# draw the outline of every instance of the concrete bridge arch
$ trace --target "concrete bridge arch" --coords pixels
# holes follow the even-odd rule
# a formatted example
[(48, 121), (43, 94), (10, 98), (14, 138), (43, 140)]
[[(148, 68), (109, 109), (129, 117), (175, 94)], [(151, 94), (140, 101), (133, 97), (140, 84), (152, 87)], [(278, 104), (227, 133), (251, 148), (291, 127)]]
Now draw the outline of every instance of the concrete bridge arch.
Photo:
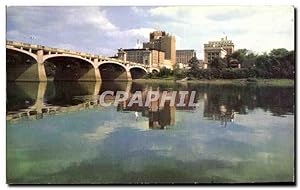
[[(139, 63), (130, 62), (123, 60), (112, 59), (108, 57), (73, 51), (63, 49), (46, 47), (41, 45), (37, 45), (26, 43), (11, 41), (6, 42), (7, 61), (7, 81), (43, 81), (52, 80), (48, 76), (48, 70), (52, 72), (53, 76), (60, 68), (60, 77), (56, 76), (56, 80), (86, 81), (113, 80), (126, 80), (126, 81), (139, 78), (146, 73), (154, 71), (159, 71), (159, 69), (146, 67)], [(53, 68), (47, 69), (51, 64)]]
[(10, 81), (47, 81), (45, 73), (44, 68), (40, 59), (39, 60), (40, 51), (37, 51), (36, 54), (28, 50), (22, 49), (17, 48), (9, 46), (6, 46), (6, 62), (7, 80)]
[(101, 61), (103, 62), (99, 62), (97, 67), (99, 70), (101, 76), (101, 80), (104, 81), (123, 81), (132, 80), (131, 74), (130, 71), (127, 66), (123, 64), (115, 61)]
[(128, 70), (126, 66), (126, 65), (123, 64), (119, 62), (115, 61), (111, 61), (107, 60), (109, 61), (103, 61), (98, 63), (97, 67), (100, 68), (98, 67), (104, 64), (114, 64), (118, 65), (122, 67), (126, 70)]
[(142, 78), (148, 73), (147, 69), (141, 66), (137, 65), (138, 66), (132, 66), (129, 68), (130, 74), (131, 72), (132, 79), (138, 79)]
[(89, 63), (94, 67), (95, 67), (94, 62), (88, 59), (84, 58), (80, 56), (68, 54), (51, 54), (49, 55), (44, 55), (43, 58), (43, 62), (44, 62), (49, 59), (59, 57), (67, 57), (71, 58), (78, 59), (85, 61)]
[(156, 72), (158, 72), (161, 71), (157, 68), (151, 68), (149, 69), (150, 73)]
[(13, 47), (7, 46), (6, 49), (9, 50), (10, 50), (22, 53), (27, 55), (34, 59), (37, 63), (38, 61), (37, 55), (26, 50)]
[(76, 80), (83, 81), (96, 81), (100, 80), (100, 76), (98, 70), (95, 69), (95, 64), (92, 60), (88, 59), (85, 58), (78, 55), (66, 54), (51, 54), (47, 55), (43, 55), (43, 62), (45, 66), (46, 73), (48, 80), (61, 80), (72, 81)]

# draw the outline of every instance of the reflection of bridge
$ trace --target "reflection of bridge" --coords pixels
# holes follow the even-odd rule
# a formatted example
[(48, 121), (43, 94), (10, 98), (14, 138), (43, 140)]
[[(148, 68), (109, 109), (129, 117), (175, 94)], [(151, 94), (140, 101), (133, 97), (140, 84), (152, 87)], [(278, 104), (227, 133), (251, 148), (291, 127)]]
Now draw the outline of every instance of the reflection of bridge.
[[(63, 86), (57, 89), (53, 83), (48, 84), (44, 82), (36, 83), (22, 83), (17, 87), (15, 87), (11, 90), (18, 94), (21, 90), (26, 93), (25, 98), (18, 100), (18, 103), (14, 102), (14, 104), (27, 104), (27, 106), (21, 108), (17, 108), (10, 110), (7, 107), (7, 121), (14, 121), (25, 118), (38, 119), (44, 118), (42, 116), (61, 113), (78, 111), (98, 107), (100, 107), (99, 100), (99, 93), (102, 93), (100, 89), (102, 85), (101, 82), (87, 83), (77, 84), (79, 83), (66, 83), (71, 85), (69, 87)], [(131, 82), (126, 83), (122, 82), (120, 86), (117, 90), (121, 90), (130, 93), (131, 87)], [(114, 101), (114, 97), (107, 96), (104, 101), (106, 102), (110, 102)], [(58, 103), (54, 103), (61, 99), (64, 101)], [(75, 94), (69, 91), (70, 89), (74, 90)], [(58, 93), (51, 97), (53, 92)], [(60, 92), (61, 90), (65, 90), (65, 92)], [(30, 100), (33, 102), (30, 105)]]
[[(70, 112), (97, 107), (100, 107), (98, 98), (100, 94), (106, 91), (113, 91), (115, 95), (117, 91), (126, 91), (131, 97), (133, 92), (138, 91), (142, 92), (143, 102), (145, 98), (144, 95), (148, 91), (164, 91), (169, 89), (169, 85), (158, 85), (133, 82), (68, 82), (59, 81), (55, 82), (38, 82), (15, 82), (7, 84), (7, 99), (6, 103), (7, 113), (7, 120), (12, 121), (27, 118), (38, 119), (49, 114), (54, 114), (64, 112)], [(216, 86), (212, 85), (188, 86), (180, 84), (179, 89), (190, 91), (197, 90), (196, 100), (204, 112), (199, 112), (205, 118), (221, 121), (221, 124), (225, 126), (227, 122), (233, 121), (238, 114), (248, 114), (249, 110), (260, 108), (270, 112), (277, 116), (294, 113), (293, 106), (294, 105), (293, 96), (288, 96), (294, 92), (294, 88), (263, 87), (235, 86), (218, 85)], [(128, 106), (128, 100), (118, 104), (117, 111), (132, 112), (139, 112), (144, 116), (149, 118), (149, 126), (155, 128), (163, 127), (174, 123), (175, 114), (181, 110), (186, 111), (194, 111), (196, 108), (186, 106), (174, 107), (165, 104), (163, 108), (158, 107), (159, 101), (153, 101), (150, 107), (136, 105)], [(106, 96), (105, 103), (114, 102), (115, 96)], [(187, 96), (184, 102), (188, 102), (189, 97)], [(180, 98), (176, 97), (176, 104)]]
[(68, 50), (56, 48), (52, 48), (39, 45), (35, 45), (12, 41), (6, 41), (7, 61), (7, 80), (12, 81), (46, 81), (51, 79), (55, 80), (80, 81), (120, 80), (129, 80), (141, 78), (148, 72), (157, 71), (160, 70), (143, 64), (115, 59), (102, 56)]
[[(92, 108), (101, 107), (99, 99), (99, 95), (108, 90), (114, 92), (114, 96), (105, 96), (104, 103), (113, 103), (115, 100), (115, 95), (117, 91), (125, 91), (130, 97), (126, 100), (118, 103), (117, 111), (134, 111), (146, 113), (146, 115), (142, 115), (149, 118), (149, 128), (163, 128), (168, 125), (171, 125), (175, 123), (175, 112), (177, 109), (182, 110), (192, 110), (196, 107), (188, 107), (187, 104), (190, 98), (190, 94), (184, 98), (184, 102), (186, 106), (182, 107), (170, 106), (168, 102), (165, 103), (163, 107), (160, 107), (160, 99), (151, 102), (149, 107), (139, 105), (135, 103), (129, 107), (128, 104), (132, 96), (135, 91), (142, 91), (142, 99), (145, 101), (148, 91), (160, 91), (159, 88), (154, 89), (150, 87), (135, 83), (129, 82), (80, 82), (52, 82), (48, 83), (42, 82), (37, 83), (23, 82), (16, 83), (8, 83), (8, 96), (14, 100), (8, 99), (7, 114), (7, 121), (16, 121), (20, 119), (41, 119), (45, 116), (54, 114), (58, 114), (68, 112), (74, 112)], [(175, 103), (180, 101), (181, 97), (177, 94)], [(17, 100), (11, 97), (19, 97)]]

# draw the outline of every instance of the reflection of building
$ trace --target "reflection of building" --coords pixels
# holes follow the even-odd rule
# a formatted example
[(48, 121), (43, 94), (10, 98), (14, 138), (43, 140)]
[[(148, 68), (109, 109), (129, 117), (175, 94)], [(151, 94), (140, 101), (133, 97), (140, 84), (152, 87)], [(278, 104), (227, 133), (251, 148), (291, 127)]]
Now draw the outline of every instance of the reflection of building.
[(204, 112), (204, 117), (206, 117), (210, 118), (214, 120), (218, 120), (220, 121), (222, 126), (226, 127), (228, 122), (233, 122), (235, 118), (237, 112), (236, 112), (232, 109), (228, 110), (227, 107), (228, 106), (222, 105), (218, 106), (215, 106), (213, 110), (209, 110), (212, 112)]
[(138, 106), (138, 104), (133, 104), (131, 107), (127, 106), (129, 102), (130, 101), (126, 101), (118, 104), (117, 111), (133, 111), (142, 112), (142, 116), (150, 118), (149, 119), (149, 128), (152, 129), (165, 129), (166, 126), (174, 125), (175, 123), (175, 119), (176, 107), (174, 106), (170, 106), (170, 102), (166, 101), (164, 106), (160, 108), (160, 100), (156, 100), (158, 101), (153, 101), (151, 102), (149, 107), (142, 106)]
[(176, 124), (175, 123), (175, 119), (176, 107), (174, 106), (170, 106), (170, 102), (166, 102), (164, 106), (162, 108), (157, 105), (159, 105), (159, 101), (155, 101), (157, 102), (151, 102), (151, 106), (149, 110), (149, 128), (154, 129), (163, 129), (167, 126)]
[(228, 88), (222, 88), (221, 92), (219, 88), (213, 88), (210, 92), (206, 93), (205, 94), (204, 101), (204, 105), (203, 116), (210, 119), (220, 121), (222, 126), (226, 127), (229, 122), (233, 122), (235, 118), (237, 113), (240, 114), (247, 114), (246, 107), (243, 102), (241, 98), (241, 94), (237, 93), (232, 93), (232, 90), (228, 91)]
[(153, 49), (144, 48), (146, 49), (119, 49), (118, 52), (118, 59), (140, 63), (154, 67), (158, 67), (162, 64), (164, 63), (165, 55), (166, 54), (162, 51)]
[(209, 41), (208, 44), (204, 44), (204, 64), (210, 64), (214, 58), (219, 58), (217, 57), (223, 58), (227, 55), (229, 55), (233, 53), (234, 49), (234, 44), (231, 40), (227, 40), (227, 35), (225, 38), (221, 38), (221, 41)]
[(176, 63), (176, 40), (174, 36), (170, 35), (164, 31), (155, 31), (151, 33), (150, 34), (150, 41), (148, 42), (143, 43), (143, 48), (146, 48), (159, 50), (165, 52), (165, 60), (164, 65), (160, 65), (163, 66), (171, 68), (175, 68), (174, 67)]
[[(122, 111), (141, 112), (143, 117), (148, 117), (149, 119), (149, 128), (152, 129), (165, 129), (167, 125), (168, 126), (171, 126), (175, 124), (176, 112), (176, 110), (185, 111), (189, 111), (194, 110), (197, 108), (194, 106), (189, 106), (188, 104), (190, 100), (191, 96), (189, 92), (184, 98), (182, 103), (181, 100), (181, 95), (177, 94), (175, 98), (175, 103), (174, 105), (170, 105), (170, 100), (166, 100), (164, 105), (160, 105), (161, 103), (161, 95), (159, 99), (155, 101), (151, 101), (149, 107), (146, 107), (143, 103), (143, 106), (139, 106), (138, 103), (134, 103), (132, 106), (128, 106), (129, 102), (130, 102), (130, 97), (126, 101), (118, 103), (117, 111)], [(147, 93), (147, 90), (142, 92), (142, 101), (145, 102)], [(171, 96), (172, 92), (171, 90), (167, 96)], [(184, 105), (178, 105), (180, 101), (180, 103)], [(159, 94), (162, 95), (162, 92)]]
[(176, 50), (176, 63), (188, 64), (190, 60), (194, 57), (196, 57), (196, 51), (194, 50)]

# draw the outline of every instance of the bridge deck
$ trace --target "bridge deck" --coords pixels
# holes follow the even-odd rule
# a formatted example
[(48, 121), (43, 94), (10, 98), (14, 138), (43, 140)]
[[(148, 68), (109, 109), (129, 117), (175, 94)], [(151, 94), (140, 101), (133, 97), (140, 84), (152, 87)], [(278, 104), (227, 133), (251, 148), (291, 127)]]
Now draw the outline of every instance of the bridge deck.
[(101, 55), (98, 55), (70, 50), (59, 48), (54, 48), (41, 45), (37, 45), (28, 43), (14, 41), (8, 40), (6, 42), (6, 46), (9, 47), (9, 46), (14, 47), (20, 49), (26, 49), (31, 51), (34, 50), (43, 50), (47, 53), (56, 54), (63, 54), (74, 55), (83, 57), (87, 59), (97, 59), (103, 61), (112, 61), (121, 63), (126, 65), (133, 66), (140, 66), (145, 68), (149, 68), (149, 66), (140, 63), (128, 61), (124, 61), (119, 59), (112, 58)]

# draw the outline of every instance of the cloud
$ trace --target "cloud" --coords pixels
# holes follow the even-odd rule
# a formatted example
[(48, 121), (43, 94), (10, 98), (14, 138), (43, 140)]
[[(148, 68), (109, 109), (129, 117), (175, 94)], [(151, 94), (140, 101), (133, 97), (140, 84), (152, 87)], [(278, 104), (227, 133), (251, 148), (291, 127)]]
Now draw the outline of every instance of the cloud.
[(141, 15), (145, 15), (145, 12), (143, 8), (138, 7), (134, 6), (135, 7), (130, 7), (130, 8), (135, 14), (143, 16)]
[(66, 49), (71, 50), (76, 50), (76, 47), (74, 45), (67, 43), (59, 43), (55, 46), (58, 48)]
[[(131, 25), (128, 25), (128, 28), (120, 28), (112, 22), (113, 18), (108, 16), (106, 7), (8, 7), (7, 12), (7, 21), (8, 25), (7, 34), (7, 39), (9, 39), (54, 47), (58, 47), (80, 51), (94, 53), (99, 53), (110, 56), (116, 53), (117, 49), (122, 47), (133, 48), (136, 44), (137, 39), (143, 41), (147, 40), (150, 32), (154, 30), (150, 28)], [(35, 40), (30, 39), (30, 36), (36, 36)]]
[(137, 28), (139, 29), (134, 28), (136, 29), (122, 30), (124, 31), (118, 30), (114, 31), (107, 34), (115, 38), (124, 39), (133, 37), (142, 38), (143, 40), (147, 40), (149, 37), (150, 32), (154, 31), (156, 29), (150, 28)]
[(274, 48), (279, 48), (283, 47), (291, 50), (294, 49), (294, 11), (292, 6), (229, 6), (200, 6), (196, 7), (187, 6), (183, 7), (156, 7), (149, 10), (149, 14), (154, 17), (161, 20), (160, 24), (166, 28), (170, 32), (175, 33), (183, 38), (183, 40), (180, 48), (186, 48), (191, 47), (196, 49), (200, 49), (199, 53), (203, 53), (203, 44), (209, 41), (218, 40), (225, 34), (235, 43), (237, 48), (246, 48), (258, 52), (268, 51)]
[(75, 7), (77, 8), (73, 8), (67, 9), (67, 22), (78, 25), (91, 25), (102, 30), (107, 31), (114, 31), (118, 29), (115, 25), (108, 20), (106, 16), (106, 11), (98, 7)]
[[(294, 10), (292, 6), (178, 6), (146, 7), (136, 7), (7, 7), (7, 38), (9, 39), (45, 45), (55, 47), (59, 44), (67, 44), (67, 47), (73, 47), (80, 51), (95, 53), (105, 53), (105, 55), (111, 55), (115, 54), (118, 48), (132, 48), (136, 47), (137, 39), (141, 42), (149, 40), (149, 33), (155, 30), (164, 30), (175, 36), (177, 40), (177, 49), (196, 49), (199, 58), (203, 58), (203, 44), (213, 40), (218, 40), (225, 35), (234, 42), (237, 48), (246, 48), (258, 52), (263, 52), (268, 51), (274, 48), (286, 48), (290, 50), (294, 49)], [(36, 36), (35, 40), (31, 40), (30, 36)]]

